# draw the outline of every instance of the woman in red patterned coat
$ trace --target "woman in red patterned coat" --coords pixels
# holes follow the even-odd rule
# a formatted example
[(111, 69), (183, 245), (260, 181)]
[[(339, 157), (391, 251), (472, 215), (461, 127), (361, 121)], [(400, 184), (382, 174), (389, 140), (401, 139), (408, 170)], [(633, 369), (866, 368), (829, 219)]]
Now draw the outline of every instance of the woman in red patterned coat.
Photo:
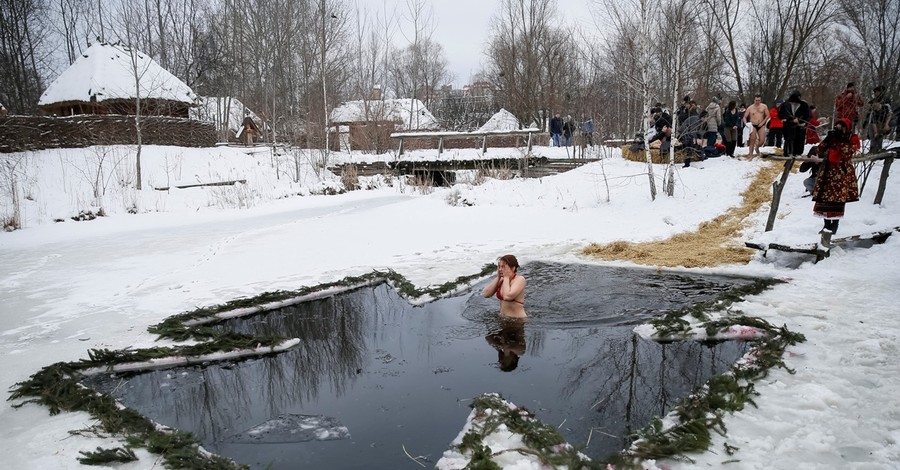
[(821, 232), (823, 242), (826, 246), (830, 245), (831, 237), (837, 230), (839, 221), (844, 215), (846, 203), (859, 200), (858, 182), (854, 166), (851, 160), (853, 156), (860, 148), (860, 138), (851, 131), (852, 125), (849, 119), (843, 118), (836, 121), (834, 127), (818, 147), (818, 154), (822, 160), (812, 193), (812, 199), (815, 203), (813, 210), (814, 214), (825, 219), (823, 228)]

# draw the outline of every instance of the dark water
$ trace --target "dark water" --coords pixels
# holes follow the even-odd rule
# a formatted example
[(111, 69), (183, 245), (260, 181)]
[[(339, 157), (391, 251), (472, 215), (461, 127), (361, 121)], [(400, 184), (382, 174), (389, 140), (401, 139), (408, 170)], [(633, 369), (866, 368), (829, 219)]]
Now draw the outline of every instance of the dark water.
[(543, 422), (557, 426), (572, 445), (583, 445), (594, 430), (586, 454), (601, 459), (627, 446), (627, 434), (646, 425), (653, 416), (663, 415), (679, 399), (731, 365), (747, 348), (743, 342), (727, 342), (712, 347), (695, 342), (660, 344), (634, 336), (632, 327), (664, 311), (712, 298), (729, 289), (752, 282), (748, 279), (659, 273), (653, 271), (574, 265), (531, 263), (520, 272), (528, 278), (526, 309), (530, 317), (524, 324), (499, 321), (497, 300), (481, 298), (479, 285), (472, 293), (414, 308), (384, 285), (221, 324), (218, 329), (301, 338), (300, 347), (279, 355), (237, 362), (93, 379), (87, 385), (111, 393), (128, 406), (161, 423), (196, 434), (207, 449), (257, 468), (421, 468), (404, 455), (403, 446), (412, 456), (426, 455), (433, 465), (463, 427), (471, 398), (486, 392), (498, 392), (516, 404), (530, 408)]

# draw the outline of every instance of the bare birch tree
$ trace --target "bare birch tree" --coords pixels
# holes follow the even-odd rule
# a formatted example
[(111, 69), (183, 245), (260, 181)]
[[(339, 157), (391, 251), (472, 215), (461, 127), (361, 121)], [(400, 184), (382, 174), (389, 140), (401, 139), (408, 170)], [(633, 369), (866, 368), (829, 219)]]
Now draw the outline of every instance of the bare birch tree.
[[(649, 129), (653, 125), (650, 112), (653, 102), (651, 70), (653, 66), (651, 62), (653, 38), (651, 32), (658, 23), (659, 5), (651, 0), (637, 0), (633, 3), (623, 4), (610, 0), (603, 0), (613, 26), (613, 34), (623, 38), (634, 38), (626, 49), (630, 54), (624, 58), (628, 61), (621, 69), (628, 72), (623, 76), (623, 84), (638, 94), (640, 100), (645, 155), (648, 171), (651, 200), (655, 200), (657, 193), (656, 184), (649, 142)], [(632, 13), (636, 10), (640, 12), (636, 19)], [(614, 60), (622, 60), (622, 57), (609, 57)]]
[(666, 195), (670, 197), (674, 196), (675, 183), (674, 179), (675, 173), (675, 144), (680, 130), (678, 127), (679, 123), (676, 114), (679, 98), (682, 94), (682, 78), (685, 74), (684, 63), (691, 63), (685, 60), (685, 50), (690, 48), (689, 39), (694, 37), (688, 33), (696, 25), (691, 16), (697, 7), (697, 0), (676, 0), (669, 4), (665, 16), (664, 41), (672, 49), (674, 60), (672, 67), (671, 92), (671, 134), (668, 159), (668, 163), (663, 181), (663, 185)]

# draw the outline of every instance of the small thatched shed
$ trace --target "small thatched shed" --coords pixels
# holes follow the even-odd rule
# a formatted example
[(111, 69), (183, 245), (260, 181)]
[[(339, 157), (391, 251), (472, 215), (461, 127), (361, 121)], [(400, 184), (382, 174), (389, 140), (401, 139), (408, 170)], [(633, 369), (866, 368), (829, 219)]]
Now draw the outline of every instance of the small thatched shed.
[(137, 97), (140, 97), (141, 115), (188, 117), (190, 107), (194, 105), (197, 97), (187, 85), (162, 67), (149, 56), (136, 50), (122, 45), (103, 43), (96, 43), (90, 47), (50, 85), (40, 98), (38, 105), (45, 113), (63, 116), (82, 114), (113, 114), (136, 115)]
[(221, 139), (237, 139), (244, 126), (245, 117), (250, 117), (254, 123), (261, 123), (262, 119), (253, 111), (242, 103), (237, 97), (200, 97), (195, 108), (191, 110), (191, 118), (207, 122), (213, 123)]

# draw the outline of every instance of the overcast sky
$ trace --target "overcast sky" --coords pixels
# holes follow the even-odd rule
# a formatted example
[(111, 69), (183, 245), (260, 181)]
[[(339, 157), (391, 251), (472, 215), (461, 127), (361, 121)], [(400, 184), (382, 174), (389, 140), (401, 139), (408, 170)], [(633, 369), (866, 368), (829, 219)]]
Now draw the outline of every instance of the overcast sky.
[[(469, 83), (472, 76), (479, 71), (484, 60), (484, 47), (489, 35), (491, 23), (501, 4), (500, 0), (429, 0), (434, 18), (435, 28), (432, 38), (443, 46), (449, 65), (450, 70), (454, 77), (453, 83), (455, 88), (460, 88)], [(561, 18), (568, 24), (576, 22), (588, 28), (592, 23), (589, 7), (591, 0), (559, 0)], [(402, 29), (409, 26), (407, 0), (377, 0), (372, 2), (382, 5), (388, 11), (394, 11)], [(395, 38), (395, 44), (400, 47), (406, 40), (399, 32)]]

